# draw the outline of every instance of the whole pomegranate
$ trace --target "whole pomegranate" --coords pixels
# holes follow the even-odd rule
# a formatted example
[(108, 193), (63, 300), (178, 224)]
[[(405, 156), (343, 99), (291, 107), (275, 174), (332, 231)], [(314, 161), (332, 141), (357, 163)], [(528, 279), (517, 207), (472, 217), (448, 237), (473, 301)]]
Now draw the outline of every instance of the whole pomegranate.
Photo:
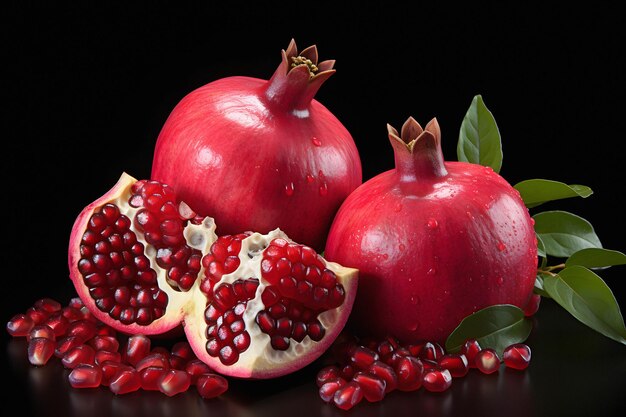
[(400, 135), (394, 127), (388, 126), (389, 137), (395, 153), (395, 168), (371, 179), (355, 190), (343, 203), (331, 227), (325, 250), (326, 259), (359, 269), (359, 291), (350, 323), (361, 334), (381, 337), (390, 334), (406, 342), (425, 340), (443, 342), (464, 317), (485, 307), (496, 304), (511, 304), (524, 308), (531, 295), (536, 274), (537, 250), (532, 220), (517, 191), (489, 167), (461, 162), (444, 162), (440, 142), (440, 129), (435, 118), (424, 129), (411, 117), (403, 126)]
[(335, 71), (333, 59), (318, 63), (317, 47), (312, 45), (299, 53), (293, 39), (287, 49), (282, 51), (282, 61), (270, 81), (240, 76), (220, 79), (197, 89), (183, 98), (172, 111), (159, 134), (154, 153), (152, 179), (168, 184), (177, 190), (179, 196), (201, 215), (215, 218), (219, 234), (235, 234), (250, 230), (266, 233), (278, 227), (295, 240), (321, 251), (334, 215), (342, 202), (362, 181), (360, 157), (351, 135), (336, 117), (313, 97), (321, 86)]
[(216, 236), (214, 219), (198, 217), (177, 195), (173, 188), (157, 181), (137, 180), (124, 173), (116, 185), (101, 197), (84, 208), (75, 221), (70, 238), (68, 257), (70, 276), (80, 298), (96, 319), (125, 334), (164, 334), (183, 325), (185, 335), (196, 356), (221, 374), (245, 378), (268, 378), (287, 374), (303, 367), (319, 357), (332, 343), (344, 326), (353, 304), (357, 282), (357, 271), (326, 261), (311, 248), (294, 242), (278, 229), (262, 234), (249, 231), (234, 235)]

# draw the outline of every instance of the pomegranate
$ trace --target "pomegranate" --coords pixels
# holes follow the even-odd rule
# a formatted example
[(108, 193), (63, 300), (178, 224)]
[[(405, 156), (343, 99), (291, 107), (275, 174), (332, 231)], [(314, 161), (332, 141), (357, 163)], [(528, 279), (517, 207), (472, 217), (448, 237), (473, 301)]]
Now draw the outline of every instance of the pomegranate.
[(326, 259), (359, 269), (359, 293), (349, 325), (360, 335), (384, 336), (390, 334), (405, 342), (428, 340), (442, 343), (463, 318), (485, 307), (496, 304), (512, 304), (524, 309), (530, 299), (535, 279), (537, 263), (537, 247), (531, 218), (517, 191), (489, 167), (460, 162), (444, 162), (440, 139), (440, 128), (435, 118), (423, 129), (412, 117), (404, 123), (400, 133), (388, 125), (389, 138), (395, 152), (395, 168), (372, 178), (354, 191), (343, 203), (334, 220), (329, 233), (325, 253)]
[[(144, 335), (169, 333), (181, 324), (195, 356), (223, 375), (247, 378), (271, 378), (300, 369), (321, 355), (343, 328), (353, 305), (357, 282), (357, 271), (325, 260), (311, 248), (292, 242), (279, 228), (265, 235), (251, 232), (216, 237), (214, 219), (198, 217), (169, 186), (155, 181), (137, 180), (124, 173), (112, 189), (81, 212), (74, 225), (70, 239), (68, 259), (71, 279), (83, 303), (96, 319), (119, 331), (131, 335), (124, 360), (135, 366), (150, 350), (149, 339)], [(170, 357), (170, 367), (178, 369), (188, 361), (192, 351), (183, 349)], [(63, 355), (83, 342), (70, 336), (57, 343), (58, 356)], [(135, 387), (140, 377), (131, 373), (122, 378), (123, 386)], [(177, 390), (179, 374), (171, 373), (172, 388), (161, 386), (161, 390)], [(28, 322), (10, 328), (28, 327)], [(182, 379), (181, 386), (187, 386), (186, 379)], [(16, 323), (26, 322), (18, 317)]]
[(232, 235), (251, 230), (266, 234), (278, 227), (296, 241), (321, 251), (332, 220), (341, 203), (362, 181), (360, 158), (351, 134), (332, 113), (314, 98), (319, 88), (334, 72), (334, 60), (318, 62), (317, 46), (311, 46), (299, 52), (293, 39), (287, 49), (282, 51), (282, 61), (269, 81), (247, 77), (229, 77), (212, 82), (189, 93), (175, 107), (164, 124), (156, 142), (151, 177), (176, 189), (180, 197), (201, 215), (215, 218), (220, 235)]

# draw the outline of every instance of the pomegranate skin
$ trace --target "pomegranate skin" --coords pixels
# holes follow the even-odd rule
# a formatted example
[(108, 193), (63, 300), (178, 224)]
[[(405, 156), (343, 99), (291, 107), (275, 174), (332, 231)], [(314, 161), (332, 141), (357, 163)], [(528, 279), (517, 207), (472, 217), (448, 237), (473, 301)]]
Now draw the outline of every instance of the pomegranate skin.
[[(318, 250), (322, 250), (331, 221), (341, 203), (362, 181), (360, 157), (350, 133), (333, 114), (313, 97), (318, 88), (334, 72), (331, 61), (321, 62), (317, 75), (312, 75), (305, 65), (290, 67), (290, 60), (298, 53), (293, 40), (287, 51), (283, 51), (283, 61), (270, 81), (247, 77), (230, 77), (214, 81), (189, 93), (173, 109), (158, 136), (153, 159), (152, 178), (172, 185), (183, 199), (201, 215), (215, 217), (219, 235), (240, 233), (249, 230), (265, 233), (278, 227), (297, 240)], [(308, 56), (317, 64), (317, 52), (314, 46), (301, 51), (300, 56)]]
[[(425, 140), (419, 135), (413, 150), (403, 149), (393, 139), (397, 168), (374, 177), (355, 190), (343, 203), (331, 227), (325, 250), (326, 259), (359, 269), (359, 288), (349, 325), (360, 334), (382, 337), (390, 334), (407, 343), (430, 340), (442, 343), (464, 317), (493, 304), (512, 304), (522, 308), (529, 302), (535, 280), (537, 260), (535, 235), (530, 216), (517, 191), (490, 168), (462, 162), (443, 162), (439, 139), (439, 129), (434, 118), (423, 133), (431, 131), (437, 139)], [(421, 127), (411, 119), (418, 126), (412, 139), (421, 133)]]

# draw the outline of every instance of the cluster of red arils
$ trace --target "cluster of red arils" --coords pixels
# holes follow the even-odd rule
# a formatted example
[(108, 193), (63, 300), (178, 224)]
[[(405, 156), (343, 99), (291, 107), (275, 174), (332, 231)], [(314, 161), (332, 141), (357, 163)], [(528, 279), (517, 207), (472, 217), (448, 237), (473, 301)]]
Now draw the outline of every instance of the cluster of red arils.
[(381, 341), (369, 340), (358, 341), (349, 336), (341, 335), (328, 354), (334, 363), (321, 369), (317, 376), (317, 383), (322, 400), (345, 410), (350, 409), (365, 399), (370, 402), (379, 402), (389, 393), (395, 390), (404, 391), (416, 391), (422, 387), (429, 392), (443, 392), (451, 387), (453, 379), (464, 377), (473, 367), (485, 374), (497, 373), (501, 365), (501, 359), (506, 367), (518, 370), (522, 370), (528, 367), (531, 357), (530, 348), (524, 344), (513, 344), (505, 349), (501, 358), (494, 349), (481, 347), (478, 341), (474, 339), (467, 340), (459, 353), (447, 353), (442, 346), (437, 343), (426, 342), (408, 345), (402, 345), (395, 339), (391, 337)]
[(174, 343), (169, 349), (162, 346), (152, 346), (151, 339), (142, 335), (125, 336), (118, 333), (112, 328), (94, 318), (79, 298), (73, 298), (65, 308), (55, 300), (45, 298), (39, 300), (23, 314), (14, 315), (6, 325), (7, 331), (14, 337), (25, 337), (28, 343), (28, 359), (32, 365), (43, 366), (54, 357), (59, 358), (65, 368), (72, 369), (68, 377), (70, 385), (75, 388), (95, 388), (104, 385), (117, 395), (143, 390), (159, 391), (170, 396), (187, 391), (193, 384), (202, 398), (215, 398), (228, 389), (228, 381), (222, 376), (215, 373), (203, 362), (197, 358), (186, 341)]

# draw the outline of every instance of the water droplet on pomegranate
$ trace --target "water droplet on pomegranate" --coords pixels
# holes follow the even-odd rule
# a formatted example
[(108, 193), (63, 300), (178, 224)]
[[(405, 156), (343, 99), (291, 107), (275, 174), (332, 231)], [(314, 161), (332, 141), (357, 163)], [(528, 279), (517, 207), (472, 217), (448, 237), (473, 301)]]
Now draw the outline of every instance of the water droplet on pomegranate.
[(313, 145), (318, 147), (321, 146), (322, 142), (317, 138), (316, 137), (312, 137), (312, 141)]
[(328, 191), (328, 188), (327, 183), (324, 182), (319, 188), (319, 194), (323, 196), (327, 195)]
[(437, 273), (436, 268), (430, 268), (427, 272), (428, 275), (432, 276), (436, 274)]
[(474, 217), (471, 212), (467, 211), (466, 210), (466, 214), (469, 219), (474, 220)]
[(498, 285), (502, 285), (504, 282), (504, 281), (503, 277), (499, 276), (501, 277), (498, 277), (496, 282), (497, 282)]
[(386, 253), (382, 255), (383, 259), (387, 260), (389, 257), (390, 256)]
[(427, 224), (428, 228), (432, 229), (436, 229), (438, 226), (438, 222), (437, 220), (433, 218), (429, 218), (427, 222)]
[(417, 330), (419, 326), (419, 324), (418, 322), (414, 322), (409, 324), (408, 329), (409, 331), (413, 331), (413, 332)]
[(400, 245), (399, 243), (398, 250), (400, 251), (404, 251), (406, 249), (405, 245), (401, 243)]
[(306, 177), (306, 182), (308, 183), (312, 183), (314, 180), (314, 176), (310, 174), (307, 174)]
[(294, 193), (295, 188), (293, 182), (288, 183), (290, 184), (285, 185), (284, 191), (287, 196), (292, 196)]
[(505, 251), (507, 247), (506, 246), (503, 242), (499, 242), (497, 247), (500, 252)]
[(401, 203), (399, 203), (394, 207), (394, 211), (396, 212), (400, 212), (401, 211), (403, 207)]
[(450, 291), (448, 290), (444, 290), (444, 294), (447, 296), (450, 295)]
[(531, 217), (530, 220), (532, 225), (534, 226), (535, 224), (535, 219)]

